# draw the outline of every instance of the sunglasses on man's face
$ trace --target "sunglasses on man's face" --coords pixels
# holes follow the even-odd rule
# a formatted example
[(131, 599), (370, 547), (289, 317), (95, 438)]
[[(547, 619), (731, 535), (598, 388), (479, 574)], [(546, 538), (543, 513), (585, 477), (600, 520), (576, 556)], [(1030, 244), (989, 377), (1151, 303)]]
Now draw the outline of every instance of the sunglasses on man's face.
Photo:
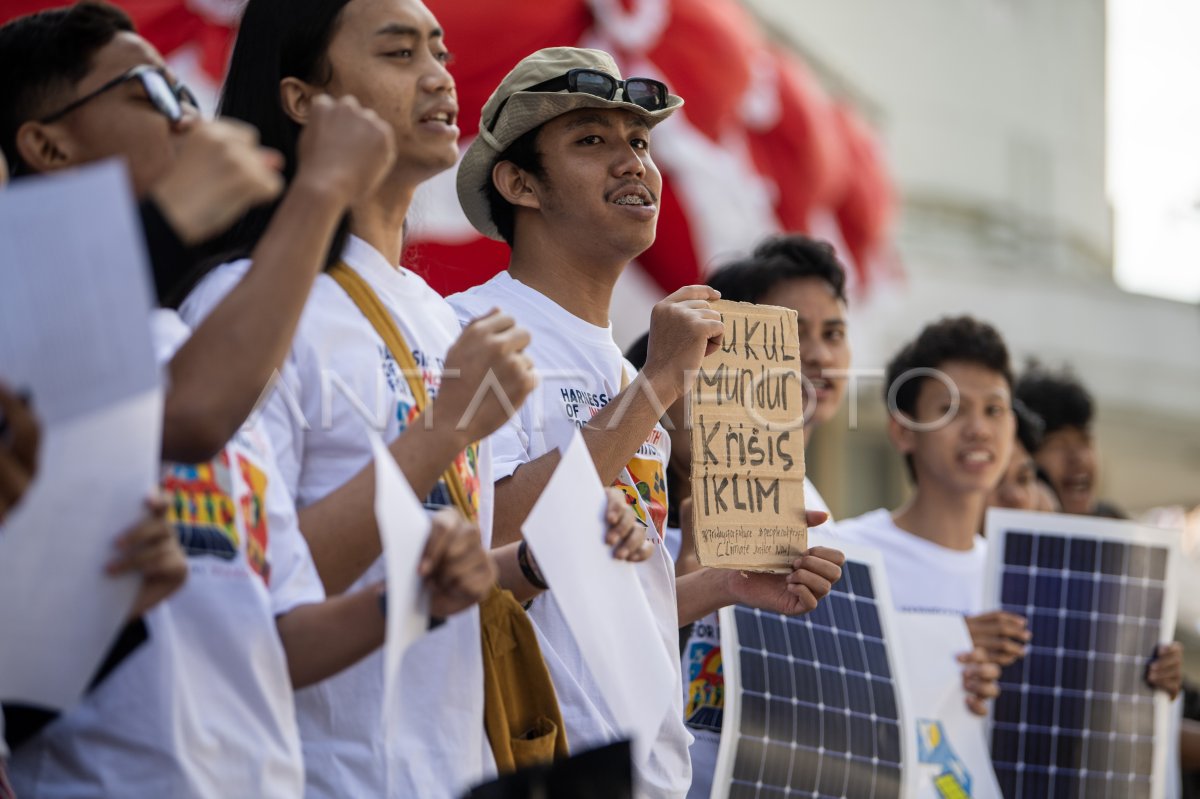
[(194, 95), (183, 83), (171, 83), (164, 68), (148, 65), (143, 65), (134, 68), (111, 80), (92, 92), (79, 98), (53, 113), (42, 118), (39, 122), (46, 124), (54, 122), (106, 92), (122, 84), (136, 80), (140, 82), (147, 97), (155, 109), (173, 123), (178, 121), (184, 116), (184, 105), (197, 110), (198, 104)]
[[(555, 93), (565, 90), (572, 93), (583, 93), (612, 101), (621, 91), (621, 100), (638, 106), (648, 111), (657, 111), (666, 108), (670, 92), (665, 84), (654, 79), (633, 77), (622, 81), (606, 73), (586, 68), (575, 68), (565, 74), (519, 91)], [(500, 105), (488, 126), (489, 133), (493, 133), (509, 96)]]

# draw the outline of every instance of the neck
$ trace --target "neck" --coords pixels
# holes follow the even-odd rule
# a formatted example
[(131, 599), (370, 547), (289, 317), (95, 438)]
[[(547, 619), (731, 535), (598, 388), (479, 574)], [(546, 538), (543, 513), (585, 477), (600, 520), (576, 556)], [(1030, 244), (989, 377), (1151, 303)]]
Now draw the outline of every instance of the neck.
[(352, 206), (350, 228), (351, 232), (368, 243), (377, 250), (394, 266), (399, 266), (404, 246), (404, 224), (417, 184), (396, 178), (389, 178), (372, 194)]
[(630, 259), (626, 258), (581, 255), (578, 250), (550, 237), (525, 234), (523, 230), (513, 248), (508, 271), (513, 278), (534, 289), (586, 322), (601, 327), (608, 325), (612, 294), (617, 280)]
[(931, 542), (953, 550), (968, 551), (974, 547), (976, 533), (987, 502), (987, 494), (950, 492), (933, 485), (919, 485), (916, 493), (905, 505), (893, 512), (892, 517), (898, 527)]

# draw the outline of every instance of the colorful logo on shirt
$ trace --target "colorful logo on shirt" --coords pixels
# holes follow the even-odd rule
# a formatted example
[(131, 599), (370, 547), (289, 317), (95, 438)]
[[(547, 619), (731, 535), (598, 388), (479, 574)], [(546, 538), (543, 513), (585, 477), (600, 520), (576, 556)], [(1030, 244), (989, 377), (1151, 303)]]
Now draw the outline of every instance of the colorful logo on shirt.
[(720, 731), (723, 717), (724, 686), (721, 650), (719, 646), (704, 642), (691, 642), (686, 653), (688, 686), (685, 722), (689, 727)]
[(918, 755), (919, 763), (935, 765), (938, 769), (932, 781), (939, 796), (943, 799), (967, 799), (971, 796), (972, 778), (966, 767), (953, 750), (947, 738), (942, 723), (935, 720), (917, 719), (919, 748)]
[(613, 484), (625, 491), (627, 499), (644, 525), (647, 512), (661, 538), (667, 518), (668, 498), (664, 467), (663, 443), (664, 432), (656, 427), (627, 466), (633, 486), (626, 485), (620, 480)]
[[(466, 500), (473, 517), (477, 518), (480, 505), (480, 481), (478, 477), (478, 444), (474, 444), (459, 454), (453, 462), (453, 466), (466, 493)], [(425, 507), (432, 510), (457, 506), (444, 479), (440, 479), (425, 501)]]
[(236, 556), (239, 544), (229, 458), (225, 450), (206, 464), (167, 464), (162, 487), (168, 498), (167, 521), (174, 525), (186, 554), (190, 557), (213, 556), (230, 561)]
[[(401, 395), (396, 401), (396, 418), (401, 433), (405, 430), (421, 415), (406, 380), (388, 351), (384, 349), (384, 368), (393, 391)], [(480, 500), (480, 482), (478, 476), (478, 444), (463, 451), (454, 459), (453, 466), (466, 492), (468, 505), (473, 509), (474, 515), (478, 515)], [(414, 359), (421, 370), (421, 376), (430, 400), (436, 397), (441, 381), (440, 370), (444, 362), (441, 358), (435, 358), (436, 370), (429, 367), (429, 360), (421, 351), (414, 351)], [(445, 479), (440, 479), (424, 502), (426, 508), (435, 509), (455, 506)], [(403, 381), (401, 389), (398, 384), (393, 384), (394, 378)]]
[(268, 534), (268, 520), (266, 504), (267, 488), (267, 474), (239, 453), (237, 457), (240, 474), (248, 492), (241, 498), (241, 506), (247, 537), (247, 559), (252, 569), (262, 578), (265, 583), (269, 584), (269, 564), (267, 558)]
[[(267, 556), (269, 533), (267, 505), (267, 473), (242, 452), (234, 450), (236, 474), (231, 464), (231, 449), (227, 448), (206, 464), (167, 464), (161, 487), (168, 496), (167, 520), (174, 526), (187, 557), (215, 557), (225, 561), (235, 560), (240, 546), (239, 519), (246, 539), (246, 557), (251, 569), (267, 583), (270, 571)], [(244, 491), (235, 505), (235, 479), (240, 479)]]

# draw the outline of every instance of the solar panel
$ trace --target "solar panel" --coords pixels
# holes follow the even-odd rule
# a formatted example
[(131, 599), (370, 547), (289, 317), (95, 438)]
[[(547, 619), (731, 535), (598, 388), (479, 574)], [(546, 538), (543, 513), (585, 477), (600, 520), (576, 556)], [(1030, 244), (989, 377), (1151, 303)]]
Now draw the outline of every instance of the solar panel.
[(905, 786), (915, 770), (908, 765), (915, 749), (902, 698), (899, 658), (889, 648), (895, 626), (888, 587), (876, 551), (837, 543), (848, 555), (842, 578), (814, 612), (801, 617), (788, 617), (739, 606), (720, 610), (720, 627), (725, 686), (725, 714), (712, 791), (713, 798), (840, 797), (867, 799), (908, 796)]
[(1166, 747), (1169, 743), (1169, 702), (1164, 693), (1151, 690), (1142, 677), (1157, 644), (1173, 637), (1176, 603), (1179, 533), (1130, 523), (1090, 517), (1008, 511), (988, 511), (989, 556), (984, 604), (1025, 616), (1032, 635), (1028, 655), (1002, 671), (1000, 696), (992, 712), (991, 750), (997, 778), (1006, 799), (1126, 797), (1161, 796), (1165, 779)]

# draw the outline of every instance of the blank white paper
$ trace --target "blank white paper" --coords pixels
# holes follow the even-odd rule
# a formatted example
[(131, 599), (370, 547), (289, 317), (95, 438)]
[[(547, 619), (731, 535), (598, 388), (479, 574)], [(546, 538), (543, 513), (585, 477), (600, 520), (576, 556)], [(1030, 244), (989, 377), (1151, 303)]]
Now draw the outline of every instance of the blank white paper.
[(429, 598), (417, 573), (419, 562), (429, 535), (431, 523), (428, 515), (380, 437), (372, 431), (370, 435), (375, 461), (375, 511), (383, 549), (387, 578), (387, 614), (384, 653), (385, 671), (383, 713), (385, 728), (390, 730), (389, 718), (395, 718), (395, 704), (399, 699), (399, 681), (404, 653), (412, 643), (427, 630), (429, 619)]
[(157, 387), (159, 379), (148, 329), (152, 298), (144, 241), (124, 166), (114, 160), (56, 175), (18, 180), (0, 194), (0, 379), (12, 388), (31, 388), (39, 419), (48, 426)]
[(615, 560), (605, 540), (607, 497), (583, 438), (577, 431), (522, 528), (524, 535), (576, 641), (622, 733), (632, 738), (635, 760), (643, 763), (666, 715), (673, 694), (683, 689), (674, 683), (678, 670), (667, 658), (650, 604), (635, 570), (644, 565)]
[(162, 401), (150, 334), (151, 293), (142, 237), (123, 164), (111, 162), (54, 176), (21, 180), (0, 195), (0, 378), (11, 387), (32, 390), (32, 406), (43, 428), (37, 477), (0, 533), (0, 698), (62, 710), (79, 699), (127, 615), (138, 589), (138, 577), (108, 578), (103, 569), (115, 554), (114, 541), (145, 516), (144, 501), (157, 484), (161, 441)]

